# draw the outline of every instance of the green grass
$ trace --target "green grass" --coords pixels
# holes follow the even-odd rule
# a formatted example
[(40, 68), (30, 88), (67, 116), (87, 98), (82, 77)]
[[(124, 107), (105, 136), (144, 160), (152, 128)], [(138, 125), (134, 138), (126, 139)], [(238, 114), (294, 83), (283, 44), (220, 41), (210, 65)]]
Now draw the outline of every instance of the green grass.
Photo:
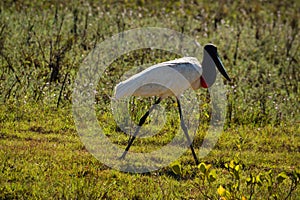
[[(2, 107), (1, 116), (9, 118), (1, 124), (0, 156), (2, 161), (0, 167), (1, 174), (0, 189), (1, 193), (0, 198), (4, 199), (11, 198), (86, 198), (90, 199), (99, 198), (106, 198), (111, 199), (116, 198), (143, 199), (148, 193), (150, 198), (204, 198), (203, 193), (213, 198), (217, 198), (217, 188), (221, 185), (228, 188), (232, 178), (224, 165), (235, 159), (243, 168), (241, 172), (239, 199), (243, 196), (248, 198), (250, 194), (249, 189), (246, 185), (246, 179), (252, 174), (256, 175), (273, 170), (274, 178), (281, 172), (291, 173), (299, 169), (299, 145), (300, 139), (299, 134), (299, 128), (283, 126), (275, 127), (270, 125), (262, 127), (241, 126), (227, 129), (219, 139), (217, 144), (210, 154), (200, 161), (211, 165), (216, 172), (216, 179), (213, 183), (203, 182), (201, 170), (195, 165), (189, 150), (176, 162), (181, 168), (180, 172), (174, 171), (173, 164), (154, 172), (143, 174), (136, 174), (124, 173), (108, 168), (91, 155), (85, 148), (77, 135), (71, 113), (66, 109), (40, 109), (40, 104), (35, 106), (25, 107)], [(287, 195), (291, 183), (291, 179), (286, 179), (280, 186), (272, 185), (276, 188), (272, 194), (277, 194), (281, 199)], [(139, 152), (144, 151), (145, 146), (160, 146), (162, 142), (151, 143), (146, 141), (135, 142), (132, 149)], [(268, 198), (269, 194), (265, 185), (256, 190), (253, 197), (258, 198), (262, 196)], [(109, 132), (120, 141), (126, 142), (127, 138), (120, 132)], [(292, 194), (292, 199), (296, 199), (299, 194), (298, 186)], [(21, 110), (30, 109), (28, 113), (20, 114)], [(9, 111), (17, 115), (3, 115)], [(169, 137), (167, 130), (162, 137)], [(199, 140), (200, 134), (198, 134), (195, 141)], [(38, 111), (39, 115), (32, 114)], [(27, 115), (31, 115), (30, 121)], [(200, 144), (196, 142), (196, 146)]]
[[(300, 60), (299, 47), (299, 22), (300, 14), (298, 1), (226, 1), (222, 3), (214, 1), (173, 1), (162, 4), (158, 1), (125, 1), (121, 2), (105, 1), (26, 1), (1, 1), (0, 9), (0, 199), (145, 199), (215, 199), (298, 199), (300, 195), (299, 184), (300, 149), (299, 64)], [(224, 83), (228, 86), (228, 101), (226, 123), (222, 134), (213, 150), (201, 160), (204, 164), (196, 166), (189, 150), (172, 164), (154, 172), (141, 174), (122, 173), (106, 166), (89, 153), (77, 134), (71, 107), (74, 83), (80, 63), (96, 45), (115, 34), (135, 28), (148, 26), (168, 28), (178, 31), (195, 39), (202, 45), (209, 42), (216, 44), (225, 67), (233, 81)], [(156, 63), (176, 58), (181, 56), (166, 51), (151, 49), (141, 49), (129, 53), (118, 58), (107, 68), (96, 89), (95, 106), (99, 123), (110, 140), (124, 149), (129, 137), (121, 131), (114, 120), (110, 108), (110, 97), (116, 84), (120, 81), (120, 77), (135, 66)], [(158, 149), (170, 141), (179, 127), (178, 114), (173, 100), (169, 99), (162, 102), (166, 115), (165, 126), (150, 126), (159, 133), (151, 138), (136, 139), (130, 151), (145, 152)], [(196, 91), (196, 96), (200, 103), (199, 108), (200, 125), (194, 141), (196, 148), (201, 145), (207, 129), (210, 117), (210, 102), (206, 90)], [(132, 120), (137, 121), (154, 99), (131, 98), (130, 108)], [(146, 123), (152, 123), (153, 117)]]

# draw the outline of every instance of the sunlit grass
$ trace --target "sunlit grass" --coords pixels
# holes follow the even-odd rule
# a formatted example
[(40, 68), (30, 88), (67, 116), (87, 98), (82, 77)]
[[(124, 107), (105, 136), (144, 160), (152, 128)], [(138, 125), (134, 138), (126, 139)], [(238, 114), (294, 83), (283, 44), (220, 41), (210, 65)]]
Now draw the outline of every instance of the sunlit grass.
[[(244, 195), (248, 194), (245, 182), (250, 173), (258, 174), (266, 172), (271, 169), (277, 174), (283, 171), (291, 172), (299, 168), (299, 150), (299, 128), (293, 127), (275, 127), (271, 126), (259, 127), (242, 126), (229, 129), (222, 134), (213, 150), (200, 161), (212, 165), (217, 174), (217, 179), (208, 189), (199, 178), (201, 173), (195, 164), (189, 149), (178, 161), (183, 169), (180, 175), (174, 173), (170, 166), (154, 172), (145, 174), (126, 174), (108, 168), (91, 155), (85, 148), (76, 133), (74, 123), (68, 118), (72, 116), (69, 110), (57, 110), (50, 113), (46, 110), (39, 112), (38, 118), (35, 114), (30, 121), (26, 118), (1, 123), (1, 138), (0, 143), (1, 161), (1, 198), (17, 197), (22, 198), (30, 197), (45, 198), (126, 198), (145, 197), (145, 192), (149, 193), (151, 198), (201, 198), (201, 191), (214, 196), (219, 184), (226, 185), (231, 178), (224, 168), (225, 164), (236, 158), (242, 163), (244, 168), (241, 174), (242, 190)], [(133, 145), (132, 151), (141, 152), (153, 150), (165, 143), (160, 138), (169, 138), (173, 136), (166, 129), (163, 135), (158, 135), (153, 138), (138, 139)], [(124, 148), (128, 137), (124, 133), (113, 130), (110, 134), (114, 142), (124, 141)], [(201, 145), (199, 137), (204, 137), (200, 132), (196, 137), (195, 148)], [(266, 191), (258, 190), (256, 196), (267, 195)], [(278, 194), (284, 196), (284, 184)], [(299, 194), (298, 188), (294, 193), (294, 197)], [(52, 131), (50, 127), (55, 127)], [(289, 184), (288, 180), (285, 184)]]

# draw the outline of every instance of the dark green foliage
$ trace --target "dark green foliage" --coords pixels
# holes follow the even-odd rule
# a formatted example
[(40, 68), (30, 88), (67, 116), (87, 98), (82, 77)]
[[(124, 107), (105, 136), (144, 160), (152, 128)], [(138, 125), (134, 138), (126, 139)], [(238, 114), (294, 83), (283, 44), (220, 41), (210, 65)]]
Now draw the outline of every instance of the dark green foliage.
[[(232, 83), (225, 82), (229, 86), (228, 97), (229, 101), (227, 117), (229, 126), (233, 124), (252, 124), (263, 125), (269, 123), (277, 124), (296, 121), (299, 116), (299, 60), (299, 1), (277, 1), (273, 2), (245, 1), (240, 2), (232, 1), (225, 1), (221, 4), (211, 1), (180, 2), (174, 1), (162, 4), (160, 2), (130, 1), (123, 2), (73, 1), (58, 2), (54, 1), (2, 1), (1, 5), (0, 22), (0, 59), (1, 63), (0, 78), (1, 102), (37, 102), (42, 101), (48, 104), (59, 105), (63, 106), (70, 103), (73, 84), (78, 67), (88, 53), (99, 43), (116, 33), (134, 28), (146, 26), (155, 26), (164, 27), (179, 31), (192, 37), (202, 44), (209, 42), (215, 43), (233, 81)], [(133, 52), (118, 59), (108, 68), (107, 77), (99, 82), (98, 104), (106, 104), (107, 95), (111, 95), (113, 87), (121, 75), (133, 66), (149, 63), (155, 63), (175, 58), (171, 53), (147, 49)]]

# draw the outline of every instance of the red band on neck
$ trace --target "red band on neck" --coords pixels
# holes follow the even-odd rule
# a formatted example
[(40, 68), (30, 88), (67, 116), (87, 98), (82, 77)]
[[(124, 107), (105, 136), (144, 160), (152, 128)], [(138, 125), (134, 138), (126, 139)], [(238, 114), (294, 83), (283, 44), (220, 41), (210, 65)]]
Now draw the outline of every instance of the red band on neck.
[(208, 86), (206, 82), (202, 76), (200, 76), (200, 82), (202, 87), (204, 88), (208, 88)]

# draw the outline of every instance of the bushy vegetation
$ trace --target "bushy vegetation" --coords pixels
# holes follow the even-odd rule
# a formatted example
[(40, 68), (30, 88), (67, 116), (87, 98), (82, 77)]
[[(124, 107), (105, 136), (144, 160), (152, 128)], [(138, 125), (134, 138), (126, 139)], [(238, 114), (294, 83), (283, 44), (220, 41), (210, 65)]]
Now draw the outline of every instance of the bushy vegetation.
[[(300, 5), (298, 1), (230, 1), (170, 1), (162, 3), (158, 1), (54, 1), (24, 0), (26, 1), (0, 1), (0, 8), (0, 154), (1, 158), (0, 173), (0, 199), (31, 198), (122, 198), (137, 199), (144, 198), (146, 193), (150, 193), (150, 198), (173, 199), (218, 199), (295, 199), (300, 196), (299, 185), (300, 136), (299, 119), (299, 92), (300, 33), (299, 29)], [(80, 141), (72, 117), (71, 106), (73, 85), (79, 66), (90, 51), (103, 41), (120, 32), (135, 28), (151, 26), (168, 28), (190, 36), (202, 44), (211, 42), (217, 45), (223, 62), (233, 81), (224, 83), (228, 86), (228, 103), (225, 130), (215, 148), (203, 161), (199, 166), (195, 166), (189, 151), (173, 164), (156, 172), (145, 174), (128, 174), (115, 171), (104, 166), (88, 153)], [(114, 142), (124, 146), (127, 141), (127, 136), (119, 130), (112, 118), (109, 99), (115, 85), (126, 71), (135, 66), (173, 59), (180, 56), (160, 50), (143, 49), (132, 52), (117, 59), (107, 68), (106, 75), (99, 83), (96, 97), (97, 109), (99, 121)], [(147, 145), (151, 148), (157, 148), (169, 140), (176, 126), (169, 121), (160, 134), (151, 139), (139, 139), (135, 146), (137, 151), (144, 151)], [(135, 111), (133, 118), (139, 118), (148, 102), (140, 99), (131, 99), (135, 103), (131, 109)], [(201, 144), (204, 133), (201, 127), (194, 141), (196, 146)], [(209, 102), (204, 91), (198, 91), (198, 97), (202, 99), (203, 105)], [(209, 106), (204, 106), (203, 115), (209, 114)], [(209, 116), (201, 125), (207, 126)], [(172, 106), (168, 109), (172, 112)]]

